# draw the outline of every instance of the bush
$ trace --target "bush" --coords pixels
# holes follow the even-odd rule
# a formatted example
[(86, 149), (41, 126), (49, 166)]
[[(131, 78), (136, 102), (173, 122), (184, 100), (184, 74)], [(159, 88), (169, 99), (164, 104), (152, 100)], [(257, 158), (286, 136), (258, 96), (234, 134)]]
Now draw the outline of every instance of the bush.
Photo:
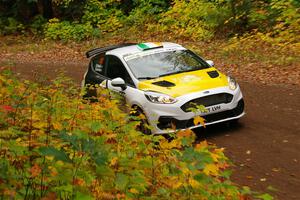
[(175, 0), (174, 4), (170, 10), (163, 14), (159, 22), (161, 25), (161, 30), (173, 33), (176, 35), (187, 37), (193, 39), (209, 39), (213, 37), (218, 26), (224, 22), (226, 14), (226, 9), (219, 8), (217, 4), (209, 2), (193, 0), (189, 1)]
[(11, 17), (7, 17), (9, 18), (0, 18), (0, 35), (20, 34), (24, 34), (25, 28), (25, 26), (23, 24), (19, 22), (15, 19)]
[(163, 0), (147, 0), (149, 1), (141, 0), (135, 0), (133, 6), (134, 8), (130, 11), (129, 15), (126, 19), (126, 24), (130, 26), (139, 26), (139, 30), (141, 26), (146, 28), (150, 24), (156, 24), (161, 19), (162, 15), (162, 13), (166, 12), (168, 10), (169, 6), (168, 2)]
[(65, 21), (60, 22), (58, 19), (54, 18), (54, 19), (49, 20), (45, 27), (45, 37), (49, 39), (60, 40), (67, 41), (71, 40), (80, 41), (86, 39), (100, 36), (100, 32), (97, 28), (93, 28), (91, 24), (87, 23), (86, 24), (72, 23)]
[(218, 149), (204, 141), (192, 147), (194, 134), (190, 130), (179, 132), (175, 140), (168, 142), (164, 137), (144, 135), (135, 130), (137, 122), (118, 109), (117, 101), (108, 99), (109, 93), (103, 89), (99, 98), (99, 103), (89, 104), (83, 103), (72, 83), (64, 79), (56, 79), (49, 85), (35, 83), (27, 81), (20, 82), (7, 71), (2, 71), (0, 77), (0, 170), (0, 193), (3, 198), (32, 199), (48, 198), (77, 199), (171, 199), (245, 199), (245, 195), (250, 192), (248, 188), (240, 189), (231, 182), (229, 178), (231, 173), (228, 169), (228, 160), (223, 153), (223, 149)]
[(102, 1), (92, 0), (88, 0), (85, 6), (84, 10), (84, 14), (81, 19), (82, 23), (90, 23), (93, 27), (97, 27), (103, 32), (113, 32), (117, 30), (123, 26), (122, 18), (123, 19), (124, 18), (123, 14), (121, 10), (117, 8), (121, 3), (117, 0)]
[(40, 15), (36, 15), (29, 26), (30, 31), (35, 35), (42, 35), (44, 33), (44, 29), (45, 25), (47, 22), (47, 20)]

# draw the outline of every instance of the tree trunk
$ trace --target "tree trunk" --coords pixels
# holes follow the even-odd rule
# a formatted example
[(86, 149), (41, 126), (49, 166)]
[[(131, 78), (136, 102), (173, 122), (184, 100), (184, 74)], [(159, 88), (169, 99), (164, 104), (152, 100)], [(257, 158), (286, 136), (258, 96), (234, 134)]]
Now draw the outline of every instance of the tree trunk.
[(43, 16), (45, 19), (49, 19), (53, 18), (53, 12), (52, 1), (50, 0), (41, 0), (42, 2), (42, 8)]

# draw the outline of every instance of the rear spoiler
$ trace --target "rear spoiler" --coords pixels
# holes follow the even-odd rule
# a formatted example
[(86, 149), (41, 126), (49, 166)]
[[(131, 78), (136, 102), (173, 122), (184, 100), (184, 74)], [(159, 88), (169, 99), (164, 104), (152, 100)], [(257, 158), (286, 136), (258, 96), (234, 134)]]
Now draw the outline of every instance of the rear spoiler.
[(104, 47), (96, 48), (91, 50), (87, 52), (86, 53), (86, 57), (89, 58), (99, 54), (104, 53), (110, 50), (112, 50), (118, 48), (134, 45), (136, 45), (136, 43), (123, 43), (121, 44), (113, 45)]

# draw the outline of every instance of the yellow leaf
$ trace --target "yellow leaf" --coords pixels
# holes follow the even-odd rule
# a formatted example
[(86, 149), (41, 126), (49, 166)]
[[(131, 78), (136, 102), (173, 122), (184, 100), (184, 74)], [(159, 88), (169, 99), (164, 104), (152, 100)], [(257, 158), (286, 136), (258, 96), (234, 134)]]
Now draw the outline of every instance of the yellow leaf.
[(164, 149), (180, 148), (181, 146), (181, 141), (177, 140), (173, 140), (170, 142), (166, 140), (162, 140), (160, 143), (160, 147), (163, 149)]
[(219, 175), (219, 174), (218, 170), (219, 172), (217, 165), (213, 164), (206, 164), (204, 169), (203, 172), (207, 175), (212, 175), (216, 176)]
[(191, 171), (187, 168), (183, 168), (182, 170), (183, 174), (188, 175), (192, 174), (191, 173)]
[(45, 156), (46, 159), (52, 161), (54, 158), (54, 156)]
[(41, 129), (47, 127), (48, 124), (45, 122), (44, 122), (40, 121), (42, 122), (37, 122), (33, 123), (33, 127), (39, 129)]
[(129, 191), (130, 193), (137, 194), (139, 193), (135, 188), (131, 188)]
[(198, 188), (200, 185), (200, 183), (192, 178), (189, 179), (189, 184), (194, 188)]
[(193, 123), (194, 121), (194, 125), (199, 125), (200, 124), (205, 128), (206, 127), (205, 124), (205, 119), (204, 118), (200, 116), (197, 116), (195, 117)]
[(221, 159), (221, 156), (215, 153), (210, 153), (211, 156), (215, 163), (216, 162), (217, 162), (220, 157)]
[(163, 181), (167, 186), (172, 188), (173, 189), (177, 189), (183, 185), (182, 181), (179, 180), (177, 176), (171, 176), (170, 178), (166, 179)]
[(117, 162), (118, 158), (116, 157), (115, 157), (111, 159), (110, 166), (115, 166)]
[(40, 116), (38, 112), (34, 111), (33, 110), (32, 116), (32, 120), (40, 120)]
[(64, 164), (64, 162), (59, 160), (60, 161), (56, 161), (56, 164), (59, 166), (63, 166)]
[(173, 185), (172, 183), (172, 188), (175, 189), (176, 189), (182, 186), (182, 183), (179, 181), (175, 182)]

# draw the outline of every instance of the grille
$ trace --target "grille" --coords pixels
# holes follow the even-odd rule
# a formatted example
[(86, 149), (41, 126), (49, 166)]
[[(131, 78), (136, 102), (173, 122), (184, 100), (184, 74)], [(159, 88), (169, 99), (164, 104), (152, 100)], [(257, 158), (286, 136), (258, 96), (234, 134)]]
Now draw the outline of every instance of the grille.
[[(224, 119), (228, 118), (235, 117), (243, 113), (244, 109), (244, 103), (243, 99), (241, 99), (238, 104), (237, 107), (231, 110), (229, 110), (212, 114), (209, 114), (202, 117), (206, 120), (205, 123), (208, 123)], [(193, 118), (186, 120), (178, 120), (172, 117), (160, 117), (159, 119), (158, 128), (163, 129), (171, 128), (173, 123), (174, 126), (175, 124), (176, 129), (183, 129), (191, 127), (195, 126), (194, 125), (194, 118)]]
[(229, 103), (232, 101), (233, 97), (233, 95), (226, 93), (220, 93), (218, 94), (210, 95), (192, 100), (188, 102), (181, 106), (181, 109), (185, 112), (191, 112), (191, 109), (195, 109), (197, 106), (202, 105), (206, 107), (223, 103)]

